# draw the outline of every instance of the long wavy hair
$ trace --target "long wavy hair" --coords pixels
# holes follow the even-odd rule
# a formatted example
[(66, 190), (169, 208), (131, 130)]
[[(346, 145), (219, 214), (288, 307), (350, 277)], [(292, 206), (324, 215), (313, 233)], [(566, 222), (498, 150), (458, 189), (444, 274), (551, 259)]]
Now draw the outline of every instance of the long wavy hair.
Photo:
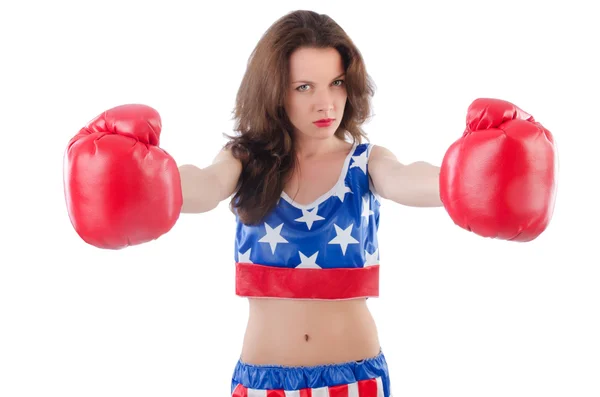
[(224, 147), (231, 150), (234, 157), (241, 160), (243, 167), (235, 192), (230, 203), (230, 209), (237, 214), (241, 222), (247, 225), (256, 225), (276, 206), (286, 183), (292, 174), (297, 162), (293, 137), (294, 128), (284, 109), (284, 102), (289, 84), (289, 57), (299, 47), (320, 48), (333, 48), (338, 51), (342, 59), (346, 75), (345, 82), (347, 93), (347, 101), (341, 123), (335, 134), (338, 138), (360, 143), (368, 137), (361, 126), (370, 116), (371, 106), (370, 99), (374, 94), (375, 86), (367, 72), (361, 53), (343, 29), (327, 15), (305, 10), (297, 10), (281, 17), (265, 32), (250, 55), (245, 73), (237, 94), (233, 113), (235, 137), (224, 134), (229, 140)]

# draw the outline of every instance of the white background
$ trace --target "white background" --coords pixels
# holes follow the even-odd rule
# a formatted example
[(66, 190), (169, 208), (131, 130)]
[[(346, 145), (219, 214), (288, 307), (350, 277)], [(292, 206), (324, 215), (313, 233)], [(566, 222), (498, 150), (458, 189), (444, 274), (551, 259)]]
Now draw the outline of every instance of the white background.
[(254, 1), (246, 3), (153, 2), (121, 0), (98, 2), (5, 2), (0, 8), (0, 91), (2, 199), (0, 278), (0, 396), (103, 396), (228, 396), (233, 368), (239, 356), (247, 318), (247, 301), (234, 295), (233, 218), (225, 202), (209, 214), (183, 215), (172, 231), (155, 242), (114, 252), (87, 246), (75, 233), (68, 219), (62, 187), (63, 152), (69, 139), (88, 121), (107, 108), (126, 103), (144, 103), (159, 109), (164, 124), (161, 145), (179, 162), (207, 166), (232, 130), (231, 109), (248, 57), (261, 35), (277, 18), (294, 9), (311, 9), (332, 16), (357, 44), (377, 85), (373, 120), (365, 126), (372, 142), (391, 149), (403, 162), (425, 160), (438, 165), (447, 147), (462, 134), (467, 106), (478, 96), (508, 99), (530, 113), (555, 135), (560, 157), (559, 187), (554, 218), (546, 232), (529, 244), (482, 239), (455, 226), (442, 209), (415, 209), (384, 201), (380, 228), (381, 298), (368, 300), (390, 368), (394, 396), (437, 396), (600, 396), (600, 278), (597, 234), (599, 219), (598, 192), (599, 109), (598, 12), (582, 2), (504, 1), (399, 3), (332, 1)]

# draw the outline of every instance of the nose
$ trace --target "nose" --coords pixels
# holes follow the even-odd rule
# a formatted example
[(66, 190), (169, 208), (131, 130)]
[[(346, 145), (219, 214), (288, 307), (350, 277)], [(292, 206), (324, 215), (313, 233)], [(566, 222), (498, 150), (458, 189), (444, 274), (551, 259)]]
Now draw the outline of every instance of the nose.
[(322, 90), (318, 95), (317, 93), (315, 105), (318, 112), (325, 113), (329, 112), (333, 110), (333, 101), (331, 93), (326, 90)]

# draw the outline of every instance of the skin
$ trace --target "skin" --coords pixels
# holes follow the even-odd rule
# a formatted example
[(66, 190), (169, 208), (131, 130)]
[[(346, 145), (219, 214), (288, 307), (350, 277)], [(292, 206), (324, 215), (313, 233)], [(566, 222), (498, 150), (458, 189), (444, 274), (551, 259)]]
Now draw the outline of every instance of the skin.
[[(344, 70), (342, 60), (338, 52), (334, 49), (299, 48), (290, 57), (290, 86), (287, 91), (284, 107), (289, 118), (295, 128), (294, 133), (298, 158), (302, 160), (317, 156), (321, 156), (336, 150), (342, 142), (334, 136), (342, 120), (347, 99)], [(336, 119), (331, 126), (323, 128), (318, 127), (312, 122), (327, 118)]]
[[(317, 365), (358, 360), (376, 356), (380, 349), (377, 328), (364, 298), (336, 301), (265, 299), (249, 298), (249, 316), (241, 354), (242, 361), (253, 364), (294, 365)], [(335, 49), (300, 48), (290, 55), (290, 85), (287, 89), (284, 107), (294, 127), (293, 138), (296, 142), (298, 166), (283, 190), (299, 204), (309, 204), (331, 189), (339, 177), (345, 159), (351, 148), (351, 143), (338, 139), (334, 134), (341, 122), (347, 98), (342, 59)], [(442, 205), (439, 196), (439, 167), (423, 162), (417, 162), (407, 165), (400, 163), (391, 151), (375, 144), (369, 159), (369, 174), (376, 192), (383, 198), (403, 205), (419, 207), (436, 207)], [(228, 151), (221, 151), (210, 166), (201, 169), (193, 165), (180, 166), (184, 202), (182, 213), (197, 213), (209, 211), (233, 194), (241, 169), (241, 164)], [(313, 122), (325, 118), (336, 119), (329, 127), (319, 128)]]

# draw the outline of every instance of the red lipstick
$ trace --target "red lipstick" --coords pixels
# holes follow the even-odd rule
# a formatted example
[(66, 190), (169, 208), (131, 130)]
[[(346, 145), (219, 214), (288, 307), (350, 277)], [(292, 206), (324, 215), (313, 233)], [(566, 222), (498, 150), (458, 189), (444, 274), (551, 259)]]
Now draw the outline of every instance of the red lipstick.
[(331, 125), (335, 119), (328, 118), (326, 119), (322, 119), (314, 122), (315, 125), (319, 127), (327, 127)]

